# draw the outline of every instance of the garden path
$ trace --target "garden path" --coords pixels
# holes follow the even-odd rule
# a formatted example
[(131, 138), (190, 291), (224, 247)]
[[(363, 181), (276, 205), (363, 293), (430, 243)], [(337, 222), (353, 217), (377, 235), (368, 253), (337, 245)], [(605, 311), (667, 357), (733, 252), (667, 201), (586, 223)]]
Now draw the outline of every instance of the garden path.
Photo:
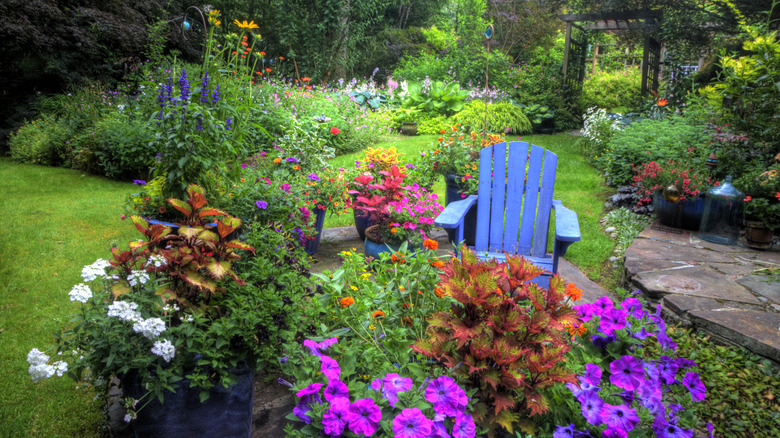
[[(664, 319), (678, 320), (681, 324), (711, 334), (716, 341), (741, 346), (780, 364), (780, 244), (767, 251), (750, 250), (742, 237), (737, 245), (729, 246), (712, 243), (699, 239), (696, 233), (660, 226), (655, 223), (648, 226), (625, 252), (625, 270), (627, 282), (632, 288), (641, 290), (648, 298), (662, 304)], [(773, 275), (768, 268), (774, 268)]]

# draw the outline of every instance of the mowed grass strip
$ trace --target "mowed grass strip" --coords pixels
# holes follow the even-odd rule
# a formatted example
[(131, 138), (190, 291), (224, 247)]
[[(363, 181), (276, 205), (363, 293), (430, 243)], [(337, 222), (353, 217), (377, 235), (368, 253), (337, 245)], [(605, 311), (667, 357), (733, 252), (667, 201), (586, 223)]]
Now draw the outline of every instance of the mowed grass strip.
[(75, 391), (76, 383), (68, 378), (55, 378), (34, 384), (27, 372), (26, 354), (33, 348), (38, 348), (53, 357), (56, 353), (44, 350), (54, 342), (53, 333), (62, 329), (77, 310), (77, 305), (69, 300), (68, 293), (72, 286), (82, 281), (80, 274), (81, 268), (99, 258), (110, 258), (110, 245), (125, 246), (140, 236), (129, 221), (120, 221), (124, 200), (133, 190), (132, 185), (87, 175), (68, 169), (16, 164), (5, 158), (0, 160), (0, 217), (2, 221), (0, 228), (0, 346), (0, 436), (7, 437), (84, 437), (103, 436), (102, 400), (93, 400), (95, 395), (90, 389)]

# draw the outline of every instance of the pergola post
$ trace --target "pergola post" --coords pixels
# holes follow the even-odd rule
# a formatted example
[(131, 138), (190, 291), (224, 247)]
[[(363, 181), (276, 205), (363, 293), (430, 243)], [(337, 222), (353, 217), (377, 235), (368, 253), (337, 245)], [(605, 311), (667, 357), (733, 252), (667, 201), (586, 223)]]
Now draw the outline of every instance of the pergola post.
[(568, 67), (569, 61), (571, 41), (572, 27), (572, 22), (568, 21), (566, 23), (565, 42), (565, 46), (564, 51), (562, 73), (563, 79), (563, 83), (566, 84), (567, 82)]

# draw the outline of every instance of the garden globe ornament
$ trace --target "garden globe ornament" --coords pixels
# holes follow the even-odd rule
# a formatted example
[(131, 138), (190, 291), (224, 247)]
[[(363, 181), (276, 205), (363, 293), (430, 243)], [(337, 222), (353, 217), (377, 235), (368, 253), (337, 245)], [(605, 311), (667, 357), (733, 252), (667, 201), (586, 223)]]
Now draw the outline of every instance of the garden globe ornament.
[(186, 16), (181, 25), (182, 32), (183, 31), (188, 31), (191, 29), (191, 25)]
[(672, 203), (678, 203), (681, 197), (681, 192), (679, 188), (674, 184), (672, 184), (666, 187), (665, 187), (662, 193), (665, 200)]

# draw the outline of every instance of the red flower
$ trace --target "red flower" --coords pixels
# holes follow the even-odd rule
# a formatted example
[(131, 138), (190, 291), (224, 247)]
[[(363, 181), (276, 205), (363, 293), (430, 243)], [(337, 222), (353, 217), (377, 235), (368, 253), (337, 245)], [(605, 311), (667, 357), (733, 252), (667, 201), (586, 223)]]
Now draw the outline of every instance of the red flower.
[(339, 128), (334, 126), (330, 129), (330, 133), (333, 135), (337, 135), (342, 131)]
[(775, 195), (779, 202), (780, 200), (780, 192), (777, 192), (776, 195)]
[(743, 200), (743, 201), (748, 202), (752, 200), (752, 197), (750, 196), (746, 196)]
[(668, 102), (667, 99), (666, 99), (663, 98), (658, 100), (657, 105), (662, 107), (667, 105)]

